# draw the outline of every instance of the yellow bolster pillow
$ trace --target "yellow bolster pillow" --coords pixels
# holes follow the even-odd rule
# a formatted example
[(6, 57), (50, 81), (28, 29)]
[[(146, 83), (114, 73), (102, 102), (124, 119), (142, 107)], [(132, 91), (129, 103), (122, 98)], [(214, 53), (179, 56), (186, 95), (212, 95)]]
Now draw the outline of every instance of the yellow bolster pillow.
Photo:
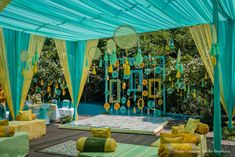
[(9, 137), (14, 136), (15, 131), (14, 127), (10, 126), (0, 126), (0, 137)]
[(164, 133), (160, 133), (160, 144), (175, 143), (182, 143), (184, 140), (184, 135), (182, 134), (176, 134)]
[(114, 152), (116, 149), (117, 145), (115, 140), (111, 138), (107, 138), (93, 137), (82, 137), (78, 139), (76, 145), (77, 150), (81, 152)]
[(7, 120), (0, 120), (0, 126), (8, 126), (9, 125), (9, 121)]
[(209, 126), (207, 124), (203, 123), (199, 123), (198, 127), (195, 132), (202, 134), (207, 134), (209, 131)]
[(199, 148), (194, 144), (190, 143), (171, 143), (167, 144), (164, 144), (160, 145), (158, 152), (158, 157), (170, 157), (168, 156), (175, 157), (197, 157), (197, 153), (199, 152)]
[(198, 145), (200, 142), (200, 136), (196, 134), (186, 133), (184, 135), (184, 141), (182, 142), (187, 143), (192, 143), (196, 145)]
[(100, 137), (107, 138), (111, 138), (111, 128), (92, 128), (91, 131), (92, 137)]
[(29, 121), (33, 120), (32, 117), (33, 119), (32, 114), (32, 110), (27, 110), (25, 111), (19, 111), (19, 113), (16, 118), (17, 121)]

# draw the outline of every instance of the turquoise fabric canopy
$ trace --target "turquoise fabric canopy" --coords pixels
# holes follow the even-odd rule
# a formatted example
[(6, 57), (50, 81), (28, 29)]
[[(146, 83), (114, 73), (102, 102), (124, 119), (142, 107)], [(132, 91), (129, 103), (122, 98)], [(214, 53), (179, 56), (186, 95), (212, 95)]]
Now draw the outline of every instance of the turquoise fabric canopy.
[[(39, 35), (61, 39), (70, 40), (86, 40), (100, 38), (111, 37), (117, 27), (126, 24), (131, 26), (136, 29), (138, 33), (154, 31), (162, 29), (167, 29), (179, 27), (188, 26), (213, 22), (213, 9), (212, 0), (32, 0), (12, 0), (8, 6), (0, 14), (0, 26), (19, 30)], [(219, 0), (219, 19), (222, 21), (229, 19), (235, 19), (235, 0)]]

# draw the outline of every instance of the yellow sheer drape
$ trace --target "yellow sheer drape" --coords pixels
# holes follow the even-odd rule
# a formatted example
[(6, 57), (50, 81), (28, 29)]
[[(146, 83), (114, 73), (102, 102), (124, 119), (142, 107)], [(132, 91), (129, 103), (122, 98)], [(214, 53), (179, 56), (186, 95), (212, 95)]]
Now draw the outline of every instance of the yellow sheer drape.
[[(214, 80), (214, 74), (213, 76), (214, 71), (214, 67), (213, 67), (210, 55), (210, 51), (212, 44), (212, 35), (216, 36), (210, 32), (212, 32), (211, 29), (210, 25), (206, 24), (202, 25), (201, 25), (190, 27), (189, 28), (189, 29), (196, 45), (202, 60), (213, 84)], [(220, 97), (224, 110), (225, 108), (226, 114), (227, 112), (227, 108), (225, 104), (223, 90), (222, 89), (220, 93), (221, 99)], [(222, 82), (222, 77), (220, 73), (220, 88), (223, 89)]]
[(5, 42), (3, 34), (3, 31), (1, 27), (0, 30), (0, 84), (1, 84), (4, 91), (4, 95), (6, 99), (10, 113), (13, 119), (14, 119), (14, 111), (12, 99), (10, 83), (8, 71), (7, 56), (5, 46)]
[(0, 12), (4, 10), (5, 6), (6, 8), (7, 6), (10, 2), (12, 0), (0, 0)]
[(23, 86), (22, 91), (22, 93), (20, 105), (20, 110), (22, 110), (24, 106), (24, 105), (28, 92), (34, 72), (33, 71), (32, 58), (37, 52), (40, 57), (41, 51), (44, 45), (45, 37), (33, 35), (30, 35), (30, 38), (28, 50), (28, 54), (29, 54), (27, 62), (29, 66), (29, 70), (25, 71), (24, 78)]
[[(86, 83), (87, 78), (90, 68), (94, 55), (89, 57), (88, 54), (88, 53), (90, 49), (90, 48), (95, 47), (98, 45), (98, 41), (100, 40), (96, 39), (98, 40), (91, 40), (87, 41), (86, 48), (86, 50), (83, 64), (82, 79), (81, 77), (80, 89), (78, 95), (78, 101), (76, 105), (78, 108), (79, 101), (80, 103), (81, 96), (83, 92), (84, 87)], [(88, 60), (88, 66), (86, 66), (86, 60)], [(90, 58), (91, 57), (93, 58)]]
[(71, 96), (73, 102), (73, 97), (72, 86), (71, 82), (69, 69), (68, 60), (66, 52), (66, 42), (64, 40), (54, 39), (56, 46), (58, 54), (60, 61), (61, 66), (63, 70), (65, 79), (68, 86), (68, 89)]

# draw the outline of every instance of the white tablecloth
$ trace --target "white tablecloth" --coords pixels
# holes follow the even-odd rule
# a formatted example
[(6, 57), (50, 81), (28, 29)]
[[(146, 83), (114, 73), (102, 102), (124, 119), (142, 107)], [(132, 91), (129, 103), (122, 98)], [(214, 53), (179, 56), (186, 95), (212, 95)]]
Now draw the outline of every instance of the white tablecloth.
[(74, 112), (74, 108), (69, 108), (71, 109), (65, 108), (59, 108), (59, 110), (60, 118), (67, 117), (65, 116), (69, 116), (73, 117)]

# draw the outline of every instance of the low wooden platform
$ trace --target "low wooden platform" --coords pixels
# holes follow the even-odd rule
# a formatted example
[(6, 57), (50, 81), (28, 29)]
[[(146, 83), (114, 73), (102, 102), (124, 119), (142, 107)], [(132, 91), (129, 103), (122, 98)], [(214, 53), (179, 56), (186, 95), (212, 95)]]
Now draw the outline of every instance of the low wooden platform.
[[(30, 151), (28, 157), (64, 157), (66, 156), (55, 155), (38, 152), (40, 150), (48, 147), (54, 145), (70, 140), (76, 140), (80, 137), (85, 136), (89, 136), (91, 132), (85, 131), (72, 130), (64, 129), (58, 129), (58, 126), (55, 124), (50, 124), (47, 128), (47, 132), (46, 136), (40, 138), (35, 140), (30, 141)], [(150, 135), (127, 134), (117, 133), (112, 133), (113, 138), (116, 139), (117, 142), (131, 144), (145, 145), (148, 146), (160, 137), (156, 136)], [(225, 141), (223, 143), (223, 150), (229, 152), (230, 152), (231, 157), (235, 156), (235, 145)], [(213, 146), (212, 143), (213, 139), (211, 138), (207, 138), (207, 140), (208, 150), (212, 150)]]

